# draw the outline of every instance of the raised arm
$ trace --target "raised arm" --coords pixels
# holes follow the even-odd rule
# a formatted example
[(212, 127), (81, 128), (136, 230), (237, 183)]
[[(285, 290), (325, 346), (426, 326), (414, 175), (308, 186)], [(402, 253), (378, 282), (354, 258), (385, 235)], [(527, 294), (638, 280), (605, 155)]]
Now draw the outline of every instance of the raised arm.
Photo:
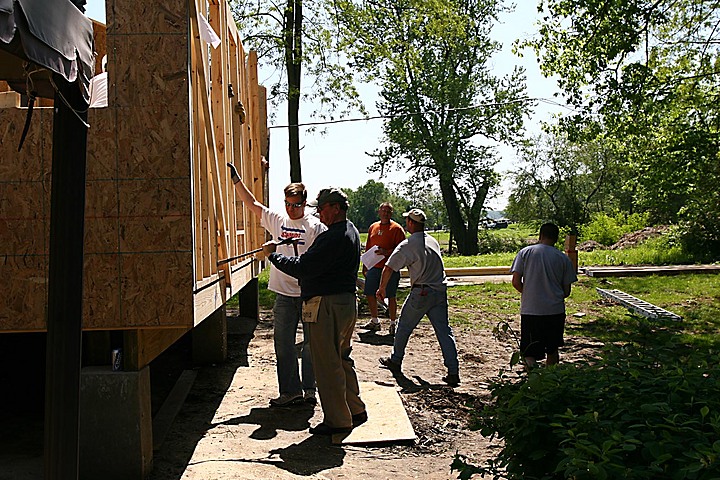
[(261, 217), (264, 206), (259, 202), (257, 200), (244, 183), (240, 177), (234, 165), (228, 162), (227, 165), (230, 170), (231, 178), (235, 186), (235, 190), (243, 203), (252, 213)]

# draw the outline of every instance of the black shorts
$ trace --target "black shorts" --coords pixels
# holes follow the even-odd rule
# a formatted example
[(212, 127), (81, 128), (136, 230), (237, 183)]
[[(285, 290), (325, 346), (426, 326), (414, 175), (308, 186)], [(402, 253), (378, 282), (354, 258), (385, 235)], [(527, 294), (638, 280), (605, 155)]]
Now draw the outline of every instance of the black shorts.
[(544, 359), (546, 354), (553, 354), (557, 352), (559, 347), (564, 346), (564, 339), (565, 313), (553, 315), (521, 315), (521, 335), (520, 348), (524, 357), (531, 357), (537, 360)]

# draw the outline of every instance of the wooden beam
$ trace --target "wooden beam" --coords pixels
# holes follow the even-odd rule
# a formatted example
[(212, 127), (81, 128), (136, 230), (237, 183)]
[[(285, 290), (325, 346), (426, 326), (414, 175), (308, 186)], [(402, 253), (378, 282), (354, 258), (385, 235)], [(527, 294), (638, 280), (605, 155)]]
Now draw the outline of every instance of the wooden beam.
[[(207, 160), (208, 168), (208, 182), (212, 183), (214, 219), (216, 223), (215, 230), (217, 241), (217, 248), (211, 258), (211, 267), (217, 269), (216, 263), (218, 258), (228, 258), (225, 236), (217, 233), (225, 231), (225, 213), (224, 200), (219, 185), (219, 161), (217, 153), (213, 146), (217, 144), (212, 123), (212, 115), (209, 97), (205, 101), (201, 101), (201, 110), (205, 120), (205, 129), (209, 147), (209, 155)], [(207, 90), (207, 52), (201, 41), (194, 42), (194, 48), (198, 50), (202, 59), (203, 68), (198, 77), (200, 89)], [(195, 9), (191, 9), (191, 23), (197, 28), (199, 6), (196, 0)], [(228, 271), (226, 276), (230, 276)]]
[(123, 369), (130, 371), (138, 371), (146, 366), (180, 338), (190, 330), (187, 328), (167, 328), (165, 329), (141, 329), (127, 330), (123, 332)]

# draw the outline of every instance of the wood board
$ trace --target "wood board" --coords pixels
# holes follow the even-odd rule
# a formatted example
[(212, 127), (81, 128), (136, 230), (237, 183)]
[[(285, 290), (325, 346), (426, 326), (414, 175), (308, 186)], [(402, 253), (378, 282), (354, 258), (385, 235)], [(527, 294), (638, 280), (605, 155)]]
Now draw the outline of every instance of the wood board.
[(371, 382), (360, 382), (361, 397), (366, 406), (368, 421), (347, 434), (335, 434), (332, 438), (332, 444), (364, 444), (409, 441), (415, 441), (417, 438), (401, 399), (395, 387), (382, 385)]

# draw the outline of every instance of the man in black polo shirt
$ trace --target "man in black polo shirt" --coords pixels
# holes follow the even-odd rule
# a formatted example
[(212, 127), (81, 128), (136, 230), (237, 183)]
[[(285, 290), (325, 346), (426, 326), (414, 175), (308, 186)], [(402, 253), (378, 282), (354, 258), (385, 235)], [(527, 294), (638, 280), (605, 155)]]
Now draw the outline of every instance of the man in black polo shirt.
[(328, 188), (320, 191), (315, 201), (307, 204), (316, 207), (321, 220), (329, 229), (317, 237), (307, 251), (299, 257), (287, 257), (275, 252), (275, 242), (269, 242), (262, 246), (269, 260), (277, 269), (300, 280), (303, 303), (303, 321), (308, 324), (313, 365), (324, 418), (322, 423), (310, 429), (310, 433), (322, 435), (348, 432), (368, 419), (365, 406), (359, 395), (359, 386), (351, 354), (351, 341), (357, 317), (357, 306), (355, 293), (361, 246), (359, 234), (356, 228), (346, 217), (348, 206), (347, 196), (340, 189)]

